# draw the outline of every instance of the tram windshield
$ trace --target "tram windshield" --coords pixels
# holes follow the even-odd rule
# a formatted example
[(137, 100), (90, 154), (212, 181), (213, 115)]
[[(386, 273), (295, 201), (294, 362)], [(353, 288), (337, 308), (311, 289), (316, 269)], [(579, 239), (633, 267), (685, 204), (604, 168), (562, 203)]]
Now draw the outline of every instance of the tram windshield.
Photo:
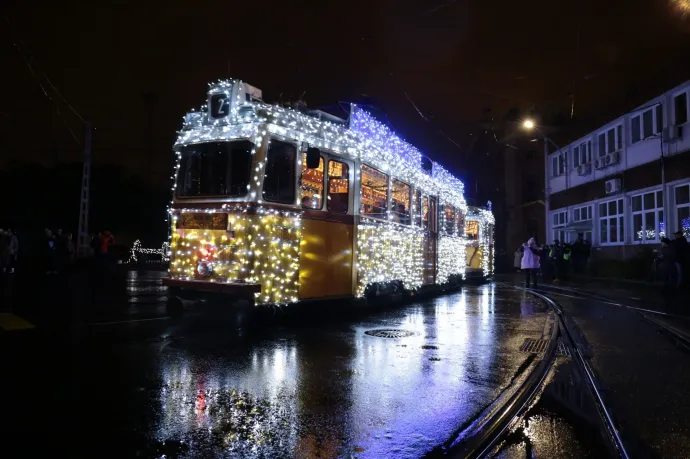
[(179, 174), (177, 184), (177, 196), (182, 197), (215, 196), (246, 196), (249, 183), (253, 143), (248, 141), (236, 141), (232, 142), (218, 142), (190, 145), (182, 148)]

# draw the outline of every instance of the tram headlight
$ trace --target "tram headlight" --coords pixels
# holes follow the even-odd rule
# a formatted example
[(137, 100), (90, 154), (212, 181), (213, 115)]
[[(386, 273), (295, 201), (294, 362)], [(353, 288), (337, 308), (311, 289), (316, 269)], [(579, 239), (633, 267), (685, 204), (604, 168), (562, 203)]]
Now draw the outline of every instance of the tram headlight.
[(206, 277), (210, 277), (213, 272), (213, 267), (212, 263), (205, 261), (200, 261), (197, 266), (197, 272), (199, 276)]

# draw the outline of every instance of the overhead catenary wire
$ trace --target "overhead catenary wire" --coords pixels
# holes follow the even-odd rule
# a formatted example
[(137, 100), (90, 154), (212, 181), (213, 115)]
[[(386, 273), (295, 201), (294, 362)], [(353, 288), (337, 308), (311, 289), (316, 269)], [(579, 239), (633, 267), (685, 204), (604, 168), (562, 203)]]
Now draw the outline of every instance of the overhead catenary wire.
[[(22, 46), (26, 47), (24, 43), (17, 36), (14, 27), (7, 16), (3, 14), (3, 18), (10, 30), (12, 44), (19, 54), (34, 79), (46, 97), (53, 106), (56, 113), (69, 132), (76, 143), (81, 147), (81, 143), (71, 127), (65, 118), (59, 106), (46, 88), (36, 70), (31, 62), (31, 56), (26, 53)], [(42, 76), (48, 83), (50, 87), (77, 118), (83, 123), (84, 120), (74, 107), (65, 99), (45, 73), (46, 72), (42, 72)]]

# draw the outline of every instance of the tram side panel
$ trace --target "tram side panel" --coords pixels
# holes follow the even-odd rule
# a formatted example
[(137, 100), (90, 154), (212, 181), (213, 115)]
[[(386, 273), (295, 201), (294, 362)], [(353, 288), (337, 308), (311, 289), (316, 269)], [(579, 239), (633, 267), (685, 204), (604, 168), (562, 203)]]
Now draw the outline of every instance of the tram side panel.
[(353, 223), (353, 217), (348, 215), (331, 215), (320, 212), (305, 211), (303, 219), (303, 228), (300, 259), (300, 278), (299, 295), (300, 299), (309, 299), (352, 296), (352, 271), (354, 238)]

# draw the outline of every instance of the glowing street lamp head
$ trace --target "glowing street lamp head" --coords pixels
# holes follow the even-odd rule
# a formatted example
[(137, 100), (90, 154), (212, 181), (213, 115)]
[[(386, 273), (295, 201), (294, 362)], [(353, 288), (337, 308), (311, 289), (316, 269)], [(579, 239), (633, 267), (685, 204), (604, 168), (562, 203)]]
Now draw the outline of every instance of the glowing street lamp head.
[(534, 122), (532, 120), (528, 119), (523, 122), (523, 127), (526, 129), (533, 129), (535, 126)]

